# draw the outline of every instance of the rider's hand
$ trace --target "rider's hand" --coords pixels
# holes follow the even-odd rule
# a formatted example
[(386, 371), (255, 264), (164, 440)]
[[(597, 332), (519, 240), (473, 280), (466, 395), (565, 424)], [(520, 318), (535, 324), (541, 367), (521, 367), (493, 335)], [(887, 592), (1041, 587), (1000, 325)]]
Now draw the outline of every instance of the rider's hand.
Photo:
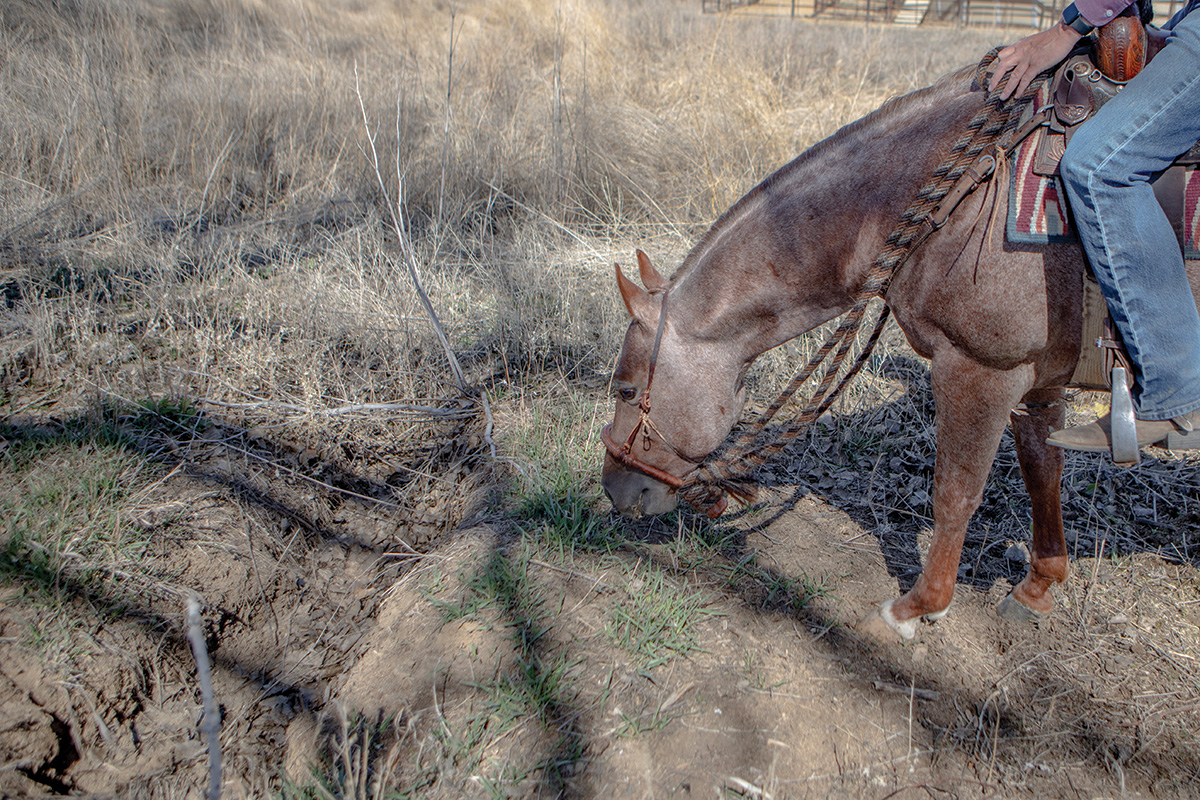
[(1001, 49), (998, 54), (994, 70), (989, 78), (989, 86), (995, 87), (1005, 74), (1009, 72), (1008, 82), (999, 94), (1003, 100), (1022, 95), (1031, 82), (1037, 75), (1064, 60), (1080, 38), (1080, 34), (1068, 26), (1059, 23), (1048, 29), (1029, 36)]

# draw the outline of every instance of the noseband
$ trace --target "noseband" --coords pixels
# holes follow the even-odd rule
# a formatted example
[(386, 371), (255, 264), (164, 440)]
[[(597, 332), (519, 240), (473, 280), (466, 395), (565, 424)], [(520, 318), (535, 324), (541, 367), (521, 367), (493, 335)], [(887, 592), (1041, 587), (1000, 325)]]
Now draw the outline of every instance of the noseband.
[(646, 386), (638, 402), (640, 417), (626, 441), (618, 446), (611, 436), (612, 422), (602, 428), (601, 439), (610, 455), (618, 462), (679, 490), (684, 484), (685, 480), (643, 461), (632, 453), (639, 433), (643, 435), (642, 450), (647, 452), (652, 445), (651, 432), (655, 434), (665, 447), (678, 457), (692, 464), (700, 462), (683, 454), (670, 443), (650, 418), (651, 404), (650, 392), (653, 381), (666, 319), (669, 289), (665, 289), (663, 293), (659, 320), (650, 359)]

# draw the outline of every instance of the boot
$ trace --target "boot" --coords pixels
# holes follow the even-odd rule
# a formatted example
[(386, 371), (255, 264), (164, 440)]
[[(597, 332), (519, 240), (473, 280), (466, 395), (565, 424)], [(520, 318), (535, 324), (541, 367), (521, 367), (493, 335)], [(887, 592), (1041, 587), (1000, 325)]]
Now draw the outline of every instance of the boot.
[[(1112, 449), (1111, 430), (1111, 414), (1105, 414), (1095, 422), (1088, 425), (1068, 428), (1052, 432), (1047, 440), (1048, 444), (1061, 448), (1089, 452), (1108, 452)], [(1136, 420), (1136, 429), (1137, 444), (1139, 448), (1160, 443), (1176, 432), (1186, 434), (1193, 430), (1195, 422), (1200, 420), (1200, 412), (1193, 412), (1170, 420), (1160, 421)]]

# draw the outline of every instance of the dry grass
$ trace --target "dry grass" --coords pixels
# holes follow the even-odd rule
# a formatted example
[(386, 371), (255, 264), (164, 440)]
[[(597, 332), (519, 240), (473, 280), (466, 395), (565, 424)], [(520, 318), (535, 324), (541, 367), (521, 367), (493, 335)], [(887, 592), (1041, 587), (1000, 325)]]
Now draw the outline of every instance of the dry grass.
[[(920, 64), (903, 64), (892, 31), (858, 27), (814, 27), (701, 17), (688, 5), (518, 1), (418, 7), (373, 3), (136, 2), (55, 4), (29, 0), (0, 9), (3, 60), (0, 105), (0, 245), (6, 302), (5, 374), (43, 387), (47, 402), (91, 384), (123, 397), (189, 395), (236, 403), (271, 403), (312, 412), (349, 402), (428, 401), (445, 391), (442, 365), (386, 229), (378, 188), (363, 156), (364, 130), (353, 87), (356, 67), (381, 152), (394, 163), (431, 294), (475, 380), (518, 382), (547, 370), (603, 375), (623, 318), (610, 292), (609, 264), (643, 242), (666, 265), (680, 258), (693, 234), (758, 179), (808, 145), (894, 95), (978, 56), (995, 35), (918, 30)], [(308, 413), (305, 422), (324, 429), (328, 419)]]

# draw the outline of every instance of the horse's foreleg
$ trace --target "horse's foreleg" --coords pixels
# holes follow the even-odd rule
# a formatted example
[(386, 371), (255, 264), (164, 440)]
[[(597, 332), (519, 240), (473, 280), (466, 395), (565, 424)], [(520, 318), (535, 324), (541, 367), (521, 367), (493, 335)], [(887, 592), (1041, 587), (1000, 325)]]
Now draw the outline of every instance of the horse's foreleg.
[(1032, 541), (1031, 564), (1028, 574), (1001, 603), (998, 610), (1005, 618), (1015, 621), (1031, 621), (1039, 614), (1050, 613), (1055, 602), (1049, 591), (1051, 586), (1066, 579), (1069, 565), (1063, 530), (1061, 498), (1061, 480), (1064, 462), (1063, 450), (1045, 444), (1049, 431), (1061, 427), (1065, 414), (1062, 389), (1030, 394), (1025, 400), (1029, 412), (1012, 414), (1012, 425), (1021, 472), (1032, 503)]
[(933, 390), (936, 407), (937, 449), (933, 493), (934, 529), (928, 554), (922, 573), (910, 591), (879, 609), (883, 621), (903, 638), (913, 638), (919, 617), (937, 618), (945, 613), (953, 597), (963, 543), (968, 522), (980, 504), (982, 493), (1010, 412), (1031, 381), (1025, 367), (1005, 372), (983, 367), (951, 348), (935, 356), (932, 367)]

